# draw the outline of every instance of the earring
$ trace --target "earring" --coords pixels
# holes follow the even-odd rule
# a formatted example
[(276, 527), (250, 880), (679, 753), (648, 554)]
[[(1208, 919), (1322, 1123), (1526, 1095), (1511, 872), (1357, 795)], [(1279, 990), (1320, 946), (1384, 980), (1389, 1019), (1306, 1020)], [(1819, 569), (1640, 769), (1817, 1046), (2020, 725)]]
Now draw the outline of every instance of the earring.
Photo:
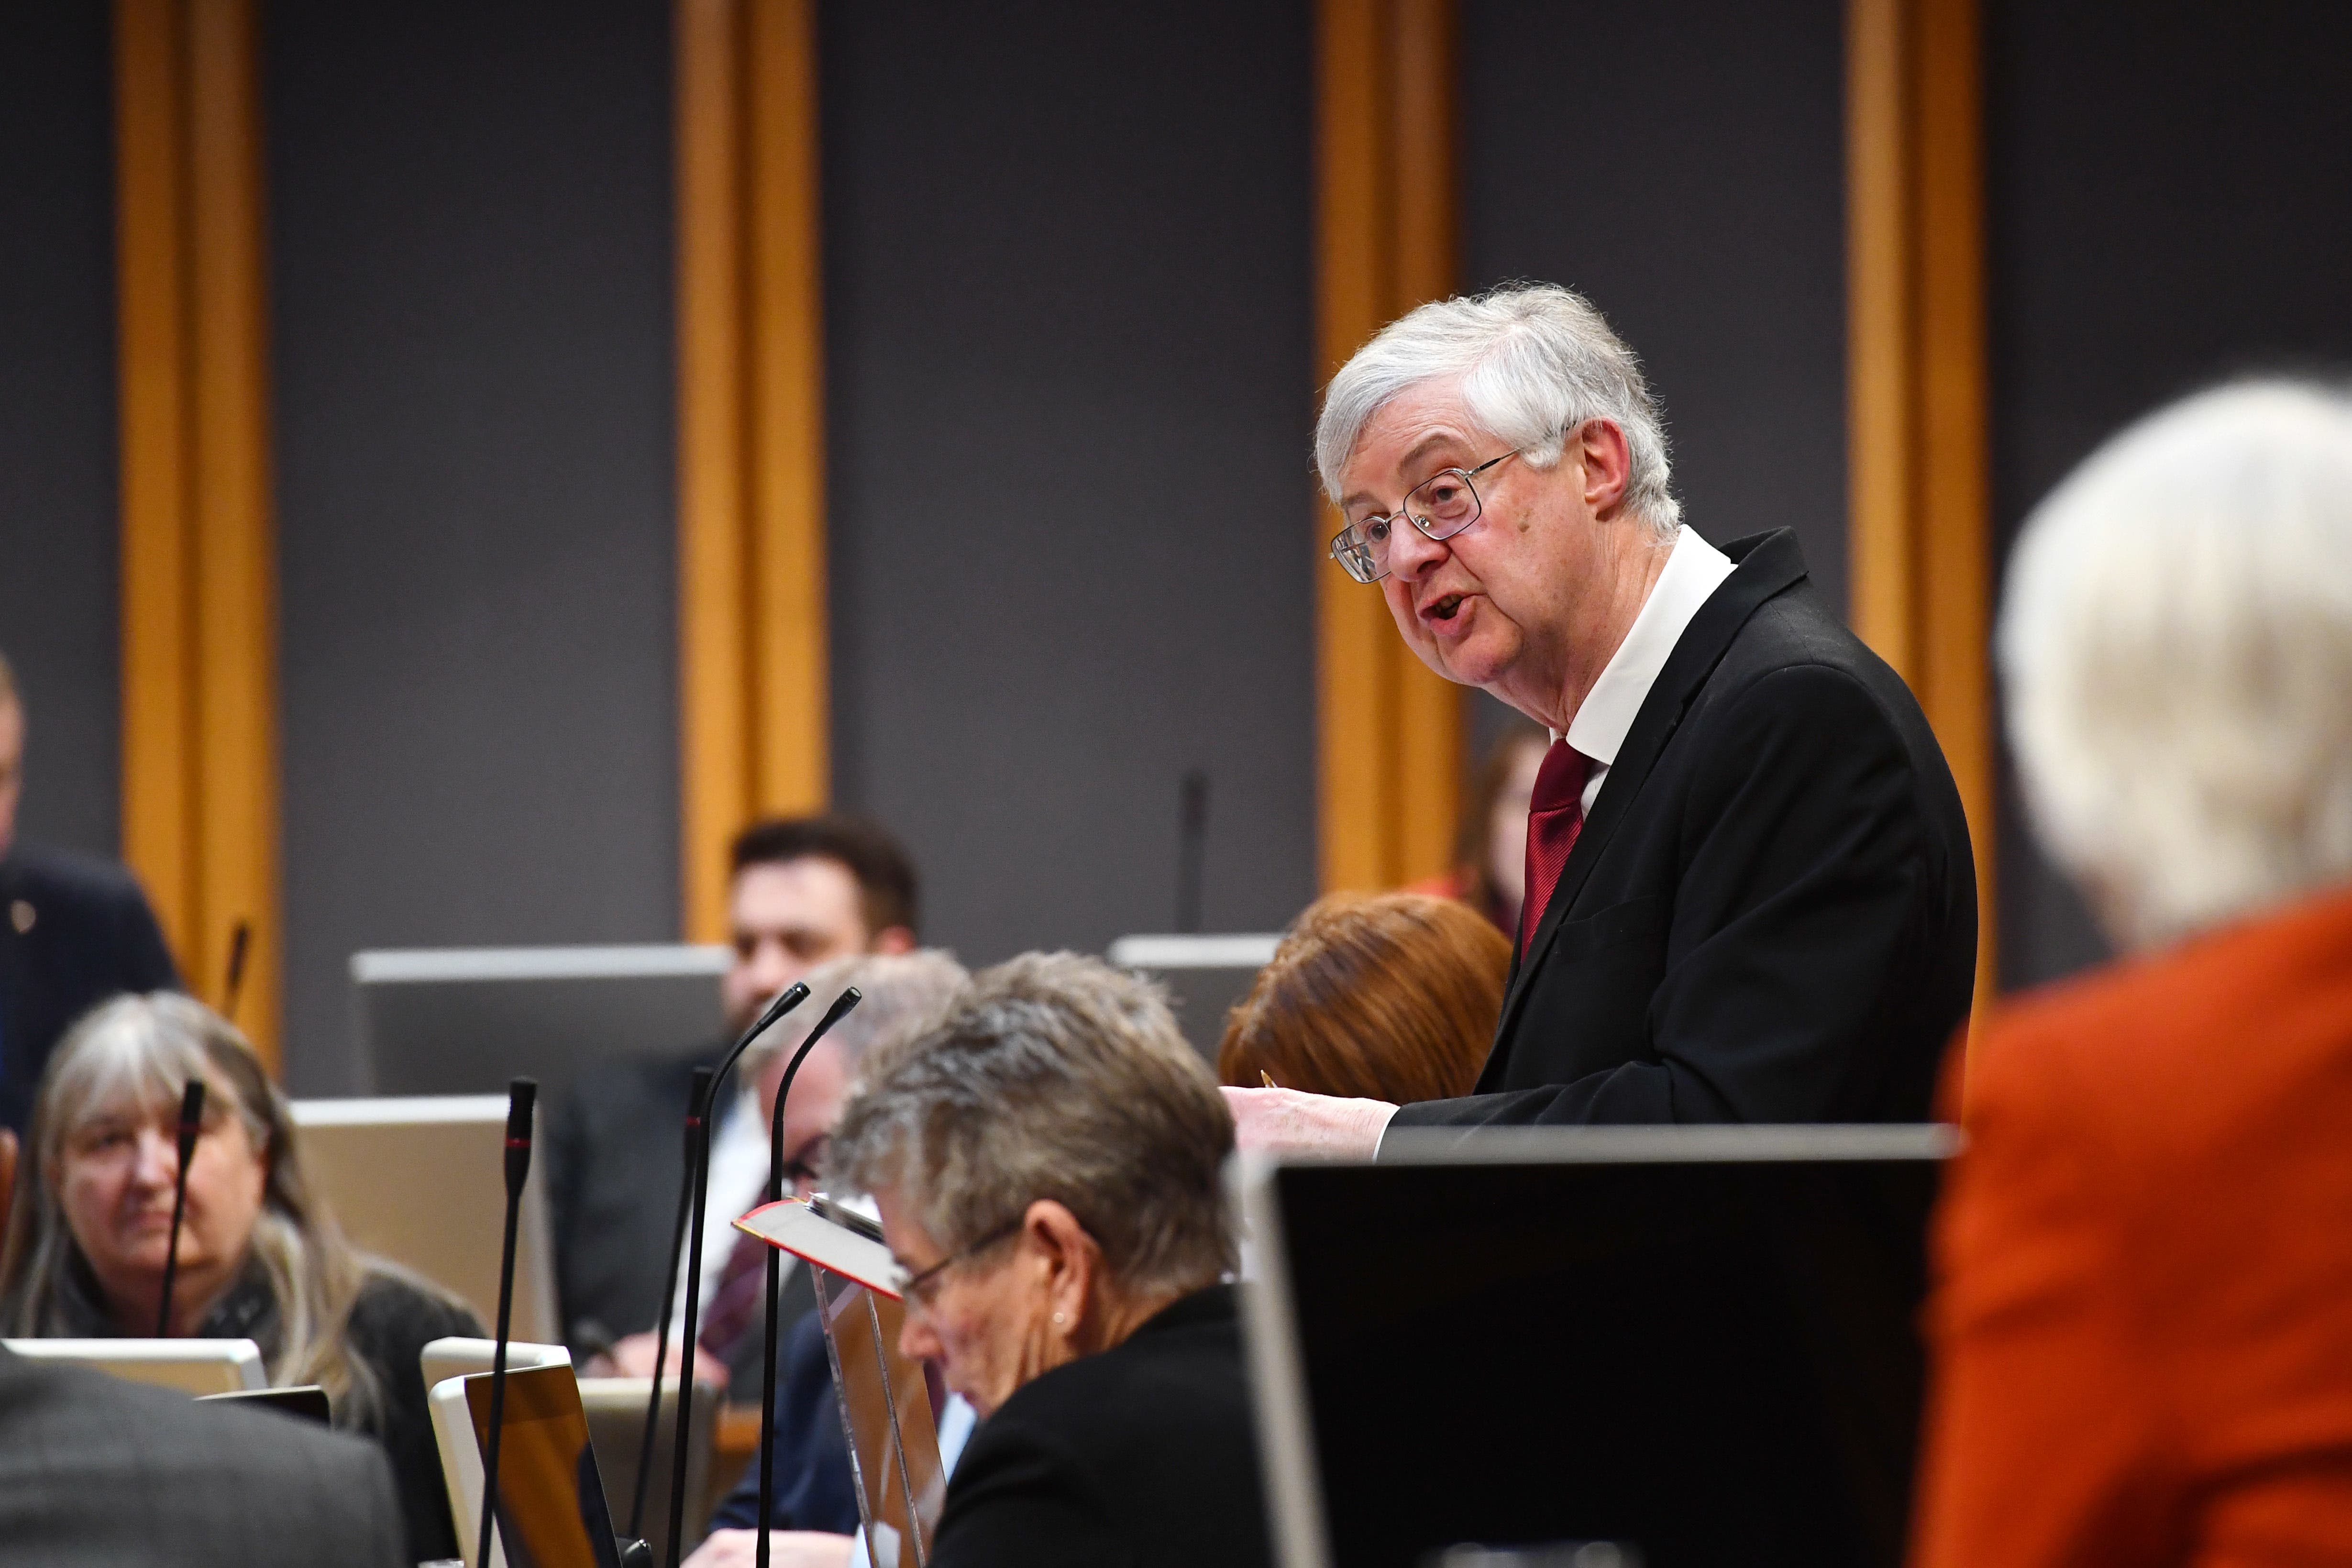
[(1065, 1323), (1066, 1319), (1064, 1313), (1056, 1310), (1052, 1316), (1052, 1322), (1058, 1326)]

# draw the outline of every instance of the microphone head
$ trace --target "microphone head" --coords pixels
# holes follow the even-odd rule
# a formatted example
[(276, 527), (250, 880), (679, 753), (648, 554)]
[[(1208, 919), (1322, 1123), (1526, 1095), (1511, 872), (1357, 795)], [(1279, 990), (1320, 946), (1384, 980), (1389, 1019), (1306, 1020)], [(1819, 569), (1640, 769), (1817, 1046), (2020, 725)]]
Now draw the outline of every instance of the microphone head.
[(803, 982), (794, 982), (772, 1000), (746, 1036), (746, 1039), (754, 1038), (808, 998), (811, 988)]
[(528, 1147), (532, 1138), (533, 1114), (538, 1086), (534, 1078), (520, 1077), (510, 1080), (507, 1138), (509, 1147), (519, 1144)]
[(205, 1080), (192, 1078), (184, 1087), (179, 1121), (180, 1133), (184, 1139), (191, 1137), (201, 1129), (206, 1090)]
[(855, 986), (848, 986), (835, 1000), (811, 1033), (812, 1039), (824, 1033), (836, 1024), (862, 1001), (862, 993)]

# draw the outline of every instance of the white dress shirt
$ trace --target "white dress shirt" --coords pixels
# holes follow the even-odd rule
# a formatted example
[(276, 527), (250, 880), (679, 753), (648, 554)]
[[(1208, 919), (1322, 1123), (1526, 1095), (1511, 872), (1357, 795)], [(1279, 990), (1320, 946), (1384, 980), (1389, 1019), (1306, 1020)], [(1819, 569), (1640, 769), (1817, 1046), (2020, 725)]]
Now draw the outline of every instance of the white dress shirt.
[(1629, 731), (1655, 680), (1691, 620), (1734, 568), (1733, 563), (1688, 527), (1681, 528), (1668, 560), (1627, 634), (1573, 717), (1565, 736), (1571, 747), (1591, 760), (1582, 796), (1582, 810), (1589, 816)]
[[(707, 1179), (701, 1278), (698, 1290), (698, 1317), (709, 1312), (739, 1232), (732, 1228), (732, 1221), (763, 1202), (771, 1141), (756, 1093), (748, 1089), (737, 1092), (727, 1104), (712, 1134), (711, 1163)], [(672, 1297), (672, 1343), (683, 1337), (687, 1259), (682, 1255)], [(782, 1274), (787, 1274), (797, 1260), (789, 1253), (782, 1254)]]

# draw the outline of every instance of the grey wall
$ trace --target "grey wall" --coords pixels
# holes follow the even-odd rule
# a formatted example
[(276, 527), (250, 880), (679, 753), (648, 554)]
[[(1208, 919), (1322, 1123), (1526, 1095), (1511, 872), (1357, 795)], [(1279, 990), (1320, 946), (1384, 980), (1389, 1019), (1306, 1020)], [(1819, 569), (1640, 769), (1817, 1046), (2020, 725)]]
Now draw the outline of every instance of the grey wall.
[(93, 0), (58, 0), (50, 5), (10, 6), (0, 16), (0, 645), (16, 667), (30, 713), (29, 774), (19, 826), (26, 837), (110, 855), (119, 844), (119, 520), (116, 479), (112, 156), (109, 7)]
[(1844, 605), (1846, 573), (1843, 5), (1830, 0), (1767, 6), (1678, 0), (1631, 6), (1581, 0), (1464, 0), (1461, 11), (1465, 284), (1477, 288), (1520, 277), (1562, 283), (1588, 295), (1640, 355), (1667, 416), (1677, 490), (1688, 522), (1714, 542), (1783, 526), (1796, 529), (1814, 579), (1833, 605)]
[(877, 813), (908, 838), (927, 877), (928, 934), (982, 962), (1039, 944), (1096, 948), (1126, 931), (1168, 929), (1173, 914), (1178, 779), (1198, 766), (1213, 780), (1203, 915), (1209, 930), (1275, 928), (1314, 894), (1311, 489), (1310, 94), (1308, 8), (1226, 1), (1178, 7), (866, 3), (823, 10), (824, 162), (837, 796)]
[[(2345, 69), (2352, 56), (2352, 9), (2180, 3), (2136, 6), (2126, 26), (2111, 12), (1999, 0), (1986, 13), (1994, 496), (2000, 548), (2004, 555), (2027, 510), (2104, 437), (2148, 407), (2215, 377), (2262, 368), (2352, 366), (2352, 290), (2345, 285), (2352, 235), (2352, 102)], [(2053, 978), (2096, 959), (2104, 950), (2080, 904), (2032, 847), (2011, 787), (2005, 804), (2000, 898), (2002, 983), (2014, 986)]]
[(348, 1088), (348, 953), (370, 946), (675, 939), (677, 922), (669, 8), (662, 0), (439, 2), (398, 7), (289, 6), (272, 10), (266, 47), (281, 559), (289, 1081), (298, 1093)]

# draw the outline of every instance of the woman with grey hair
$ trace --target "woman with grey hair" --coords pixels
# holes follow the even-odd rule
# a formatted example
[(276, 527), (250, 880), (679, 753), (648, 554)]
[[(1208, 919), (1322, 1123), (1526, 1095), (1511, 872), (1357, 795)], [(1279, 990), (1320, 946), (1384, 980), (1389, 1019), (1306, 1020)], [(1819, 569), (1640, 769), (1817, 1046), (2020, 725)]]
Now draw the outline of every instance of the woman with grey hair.
[(446, 1335), (481, 1335), (473, 1313), (422, 1279), (352, 1248), (304, 1174), (289, 1106), (240, 1033), (220, 1016), (184, 994), (122, 995), (92, 1010), (71, 1029), (49, 1061), (37, 1094), (0, 1259), (0, 1325), (11, 1337), (142, 1337), (155, 1333), (178, 1171), (176, 1128), (185, 1083), (206, 1084), (205, 1120), (189, 1164), (170, 1329), (174, 1336), (254, 1339), (274, 1384), (322, 1385), (336, 1426), (375, 1437), (390, 1458), (408, 1531), (408, 1561), (456, 1557), (457, 1550), (418, 1359), (424, 1344)]
[[(1916, 1561), (1927, 1567), (2352, 1562), (2352, 403), (2336, 388), (2275, 381), (2211, 390), (2154, 415), (2095, 453), (2030, 519), (2011, 568), (1997, 643), (2012, 740), (2036, 827), (2126, 955), (2124, 963), (2002, 1009), (1983, 1029), (1967, 1063), (1966, 1146), (1946, 1184), (1928, 1324), (1935, 1366), (1919, 1501)], [(1959, 1100), (1956, 1053), (1947, 1103)]]
[(930, 1560), (940, 1568), (1013, 1562), (1248, 1565), (1270, 1561), (1230, 1271), (1235, 1259), (1220, 1184), (1234, 1131), (1212, 1078), (1149, 984), (1087, 957), (1031, 953), (982, 973), (942, 1019), (910, 1041), (875, 1055), (834, 1136), (828, 1178), (874, 1196), (888, 1242), (907, 1271), (902, 1352), (931, 1361), (982, 1416), (950, 1479)]

